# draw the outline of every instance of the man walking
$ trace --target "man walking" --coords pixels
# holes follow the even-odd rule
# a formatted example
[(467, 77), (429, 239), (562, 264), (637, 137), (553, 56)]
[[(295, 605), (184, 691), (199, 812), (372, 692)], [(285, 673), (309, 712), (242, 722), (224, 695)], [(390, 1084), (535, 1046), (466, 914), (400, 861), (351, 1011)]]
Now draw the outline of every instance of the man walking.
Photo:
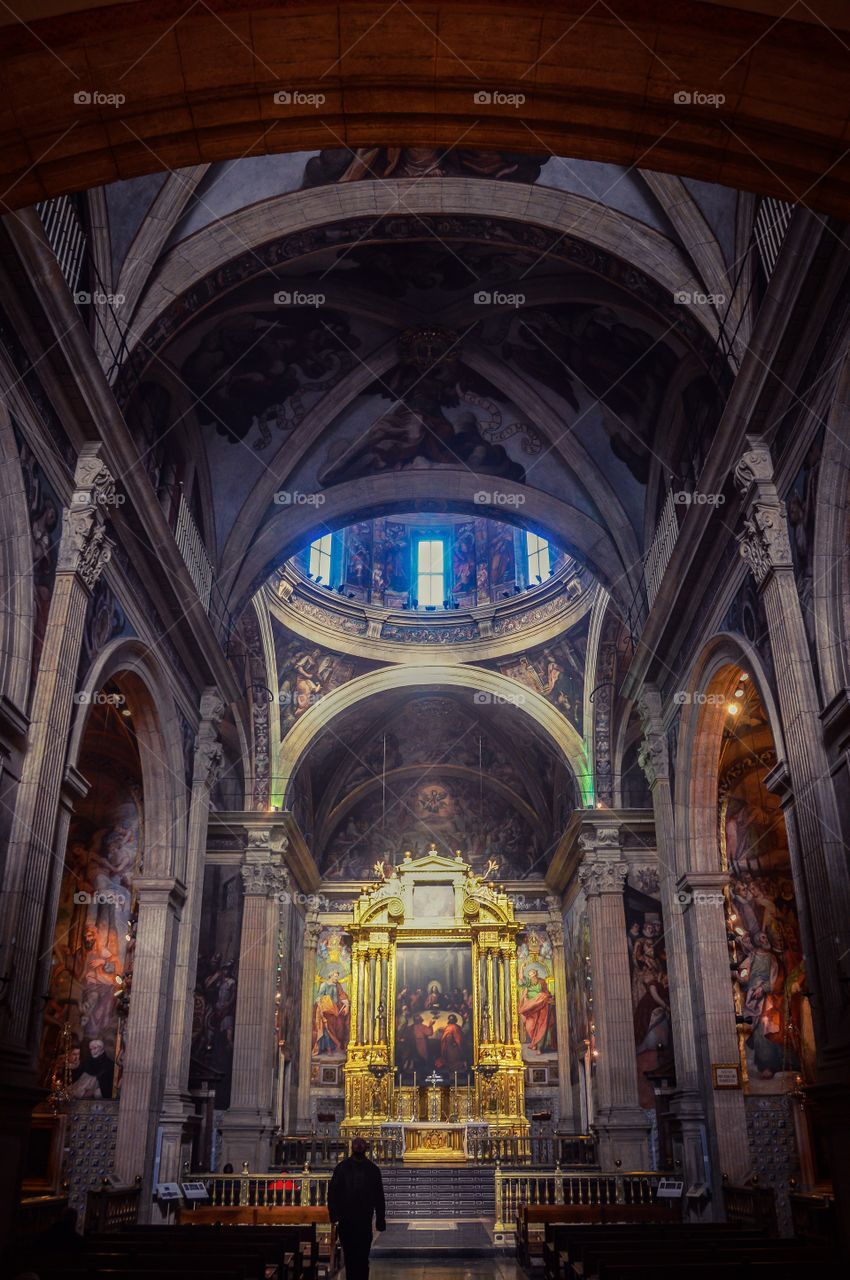
[(377, 1230), (382, 1233), (386, 1228), (384, 1189), (380, 1169), (367, 1158), (368, 1143), (360, 1136), (352, 1141), (352, 1154), (338, 1164), (331, 1179), (328, 1196), (328, 1208), (331, 1221), (338, 1225), (338, 1234), (344, 1255), (346, 1280), (369, 1280), (369, 1254), (371, 1249), (374, 1217)]

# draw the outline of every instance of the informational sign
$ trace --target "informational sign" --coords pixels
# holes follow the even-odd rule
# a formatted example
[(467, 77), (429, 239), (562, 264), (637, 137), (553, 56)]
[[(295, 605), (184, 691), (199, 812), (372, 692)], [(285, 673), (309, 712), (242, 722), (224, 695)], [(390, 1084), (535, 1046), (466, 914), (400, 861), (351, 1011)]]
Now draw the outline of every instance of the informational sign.
[(659, 1180), (656, 1196), (657, 1199), (671, 1199), (681, 1197), (684, 1189), (684, 1181), (670, 1178), (663, 1178)]
[(168, 1201), (179, 1200), (181, 1197), (180, 1185), (176, 1182), (156, 1183), (155, 1196), (159, 1201)]
[(741, 1078), (740, 1065), (736, 1063), (723, 1063), (719, 1064), (712, 1064), (713, 1089), (737, 1089), (741, 1087)]
[(182, 1183), (182, 1192), (187, 1201), (198, 1201), (207, 1200), (209, 1197), (206, 1185), (201, 1181), (193, 1181)]

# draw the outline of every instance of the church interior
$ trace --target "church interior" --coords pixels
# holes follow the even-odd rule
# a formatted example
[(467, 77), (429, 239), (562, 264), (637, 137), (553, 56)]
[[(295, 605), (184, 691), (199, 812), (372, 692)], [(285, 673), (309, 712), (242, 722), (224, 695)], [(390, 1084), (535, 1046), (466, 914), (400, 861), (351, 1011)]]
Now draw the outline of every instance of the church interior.
[(850, 10), (838, 0), (701, 0), (673, 5), (565, 0), (19, 0), (0, 6), (0, 633), (0, 1246), (12, 1276), (248, 1280), (368, 1276), (371, 1209), (363, 1261), (333, 1198), (363, 1139), (384, 1183), (387, 1223), (376, 1209), (371, 1277), (597, 1277), (608, 1280), (846, 1275), (850, 1218)]

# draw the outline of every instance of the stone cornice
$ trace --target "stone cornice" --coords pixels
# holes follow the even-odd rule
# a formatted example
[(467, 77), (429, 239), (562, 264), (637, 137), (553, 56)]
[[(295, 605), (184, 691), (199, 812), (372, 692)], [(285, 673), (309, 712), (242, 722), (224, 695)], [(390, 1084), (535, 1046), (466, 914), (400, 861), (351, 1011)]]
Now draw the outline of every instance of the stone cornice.
[[(546, 885), (555, 894), (562, 895), (577, 877), (579, 864), (599, 851), (600, 855), (628, 864), (633, 855), (631, 840), (632, 835), (654, 838), (655, 828), (653, 811), (643, 809), (629, 809), (611, 810), (587, 809), (574, 812), (555, 850), (546, 874)], [(644, 862), (652, 857), (650, 849), (641, 846), (639, 856)]]
[[(219, 845), (226, 839), (232, 839), (232, 854), (247, 857), (253, 847), (257, 855), (271, 842), (286, 845), (285, 851), (281, 850), (287, 868), (300, 891), (310, 894), (315, 892), (322, 880), (317, 867), (292, 812), (285, 811), (222, 811), (209, 813), (208, 839)], [(276, 833), (268, 838), (269, 831)], [(215, 855), (222, 853), (219, 847)]]

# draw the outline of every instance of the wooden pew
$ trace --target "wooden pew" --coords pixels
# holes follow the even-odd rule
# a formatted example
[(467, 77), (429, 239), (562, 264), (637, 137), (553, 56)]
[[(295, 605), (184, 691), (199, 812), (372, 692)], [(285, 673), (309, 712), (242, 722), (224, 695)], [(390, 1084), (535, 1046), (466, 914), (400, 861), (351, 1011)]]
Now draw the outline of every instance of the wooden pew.
[(519, 1265), (528, 1271), (543, 1256), (545, 1227), (550, 1224), (587, 1224), (600, 1225), (614, 1223), (680, 1223), (681, 1210), (678, 1203), (654, 1202), (640, 1205), (606, 1204), (588, 1205), (535, 1205), (523, 1206), (518, 1209), (516, 1231), (516, 1257)]
[(654, 1248), (668, 1242), (688, 1242), (715, 1248), (729, 1238), (737, 1242), (752, 1238), (762, 1240), (761, 1234), (727, 1224), (644, 1223), (642, 1224), (576, 1224), (550, 1223), (545, 1226), (546, 1237), (543, 1253), (544, 1273), (548, 1280), (559, 1280), (568, 1273), (569, 1265), (585, 1246), (607, 1243), (615, 1245), (627, 1240), (636, 1251)]
[[(97, 1238), (102, 1247), (117, 1240), (143, 1250), (179, 1248), (187, 1257), (201, 1252), (215, 1260), (232, 1251), (257, 1253), (266, 1266), (277, 1266), (281, 1276), (303, 1277), (307, 1280), (316, 1280), (322, 1273), (330, 1275), (335, 1261), (335, 1240), (328, 1221), (328, 1246), (320, 1253), (317, 1231), (324, 1215), (327, 1223), (327, 1210), (297, 1207), (248, 1210), (249, 1215), (258, 1213), (260, 1226), (244, 1219), (240, 1222), (228, 1214), (205, 1222), (202, 1216), (186, 1215), (193, 1225), (168, 1226), (163, 1224), (130, 1227), (111, 1235)], [(227, 1211), (212, 1209), (213, 1214), (218, 1215)]]

